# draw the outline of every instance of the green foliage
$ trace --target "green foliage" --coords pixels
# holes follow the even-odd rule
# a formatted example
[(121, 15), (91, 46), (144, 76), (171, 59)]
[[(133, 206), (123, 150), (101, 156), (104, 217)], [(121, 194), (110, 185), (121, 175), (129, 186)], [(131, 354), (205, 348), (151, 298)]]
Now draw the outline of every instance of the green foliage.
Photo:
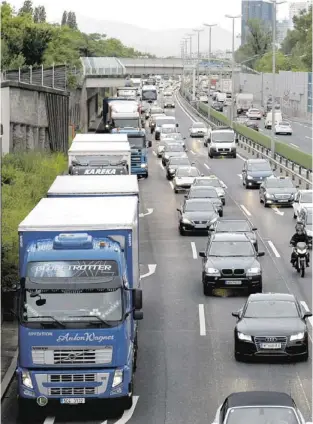
[[(299, 57), (292, 55), (288, 56), (284, 55), (280, 50), (276, 54), (276, 72), (283, 71), (289, 71), (298, 72), (302, 71), (305, 72), (306, 68), (303, 62), (299, 61)], [(260, 72), (268, 73), (272, 72), (272, 59), (273, 55), (272, 52), (267, 52), (263, 57), (256, 61), (255, 65), (255, 69)]]
[(1, 8), (1, 16), (2, 30), (1, 34), (2, 64), (3, 69), (15, 69), (23, 65), (34, 66), (43, 64), (47, 66), (65, 64), (72, 66), (81, 67), (80, 57), (85, 56), (138, 57), (145, 54), (125, 46), (118, 40), (113, 38), (108, 38), (103, 34), (85, 34), (78, 30), (77, 25), (75, 12), (69, 11), (64, 12), (62, 18), (61, 25), (46, 23), (46, 14), (44, 6), (37, 6), (34, 10), (32, 0), (26, 0), (17, 15), (9, 3), (2, 3)]
[(46, 193), (48, 189), (56, 177), (66, 170), (67, 166), (67, 161), (65, 156), (61, 154), (47, 154), (34, 152), (32, 153), (21, 153), (9, 154), (4, 157), (2, 161), (2, 173), (1, 177), (2, 191), (2, 288), (11, 287), (18, 279), (18, 225), (27, 215)]

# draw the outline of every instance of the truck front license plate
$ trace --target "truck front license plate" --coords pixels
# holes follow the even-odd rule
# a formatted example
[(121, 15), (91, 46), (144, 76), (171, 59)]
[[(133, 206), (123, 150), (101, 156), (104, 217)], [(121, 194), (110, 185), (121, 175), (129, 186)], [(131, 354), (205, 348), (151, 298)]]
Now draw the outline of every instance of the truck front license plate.
[(85, 398), (61, 398), (60, 400), (61, 404), (71, 404), (69, 405), (84, 404), (85, 402)]

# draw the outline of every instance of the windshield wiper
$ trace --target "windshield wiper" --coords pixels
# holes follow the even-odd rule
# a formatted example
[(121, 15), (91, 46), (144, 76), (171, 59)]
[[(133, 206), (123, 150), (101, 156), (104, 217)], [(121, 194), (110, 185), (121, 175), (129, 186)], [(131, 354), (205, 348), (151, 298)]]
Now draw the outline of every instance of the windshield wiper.
[(112, 327), (112, 324), (109, 324), (109, 322), (104, 320), (97, 315), (81, 315), (77, 316), (73, 316), (70, 318), (95, 318), (100, 322), (108, 327)]
[[(30, 317), (27, 318), (27, 320), (33, 319), (44, 318), (48, 318), (52, 320), (51, 323), (54, 323), (59, 325), (60, 327), (65, 328), (66, 328), (66, 325), (58, 320), (56, 319), (52, 316), (47, 315), (47, 316)], [(42, 325), (44, 325), (49, 323), (51, 322), (43, 322), (37, 321)]]

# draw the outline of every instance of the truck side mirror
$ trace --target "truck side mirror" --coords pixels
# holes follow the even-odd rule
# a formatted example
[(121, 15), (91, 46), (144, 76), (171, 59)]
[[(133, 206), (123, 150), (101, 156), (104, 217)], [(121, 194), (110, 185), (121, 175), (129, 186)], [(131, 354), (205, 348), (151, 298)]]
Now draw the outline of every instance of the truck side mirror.
[(142, 298), (142, 290), (140, 289), (134, 289), (132, 292), (133, 297), (132, 298), (133, 302), (133, 306), (135, 310), (139, 310), (142, 309), (142, 303), (143, 305)]
[(134, 311), (133, 312), (133, 316), (134, 320), (142, 320), (143, 318), (143, 311), (136, 310)]

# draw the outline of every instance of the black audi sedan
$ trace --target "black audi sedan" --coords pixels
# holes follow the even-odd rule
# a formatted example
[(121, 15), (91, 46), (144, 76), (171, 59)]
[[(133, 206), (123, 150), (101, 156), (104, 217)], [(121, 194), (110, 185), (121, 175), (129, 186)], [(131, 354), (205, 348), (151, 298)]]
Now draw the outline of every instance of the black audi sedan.
[(238, 319), (234, 332), (234, 354), (236, 360), (241, 360), (247, 357), (292, 357), (307, 361), (309, 354), (309, 345), (308, 330), (306, 318), (311, 317), (312, 313), (305, 310), (301, 304), (293, 294), (277, 293), (262, 293), (250, 295), (243, 308), (231, 314)]
[(175, 157), (170, 157), (166, 165), (166, 176), (168, 180), (172, 180), (174, 178), (177, 168), (181, 166), (191, 166), (191, 164), (188, 158), (189, 157), (179, 157), (173, 156)]
[(191, 186), (191, 187), (188, 193), (185, 197), (187, 199), (198, 199), (202, 198), (209, 199), (215, 206), (217, 210), (220, 217), (224, 216), (223, 215), (223, 204), (216, 189), (214, 187), (206, 186), (208, 187), (195, 186)]
[(298, 190), (298, 188), (293, 185), (293, 180), (289, 177), (268, 177), (261, 185), (259, 191), (259, 196), (260, 202), (264, 204), (264, 208), (269, 206), (272, 205), (293, 206), (295, 196)]
[(202, 277), (203, 291), (205, 296), (212, 295), (214, 289), (224, 288), (228, 288), (244, 290), (254, 293), (262, 292), (262, 269), (257, 257), (264, 256), (264, 252), (256, 252), (253, 244), (249, 238), (244, 234), (236, 233), (216, 233), (209, 238), (206, 250), (199, 252), (199, 256), (202, 257)]
[(258, 242), (256, 234), (257, 228), (253, 226), (249, 220), (243, 219), (224, 219), (218, 221), (210, 227), (209, 231), (209, 237), (215, 233), (244, 233), (251, 240), (255, 248), (258, 252)]
[(179, 231), (182, 236), (188, 233), (203, 233), (207, 234), (209, 228), (214, 222), (218, 220), (219, 216), (215, 206), (209, 199), (192, 199), (188, 200), (185, 200), (181, 208), (178, 208), (177, 210), (179, 214)]
[(274, 175), (269, 162), (265, 159), (247, 159), (244, 163), (242, 171), (242, 182), (246, 189), (255, 187), (259, 187), (264, 181), (267, 178)]

